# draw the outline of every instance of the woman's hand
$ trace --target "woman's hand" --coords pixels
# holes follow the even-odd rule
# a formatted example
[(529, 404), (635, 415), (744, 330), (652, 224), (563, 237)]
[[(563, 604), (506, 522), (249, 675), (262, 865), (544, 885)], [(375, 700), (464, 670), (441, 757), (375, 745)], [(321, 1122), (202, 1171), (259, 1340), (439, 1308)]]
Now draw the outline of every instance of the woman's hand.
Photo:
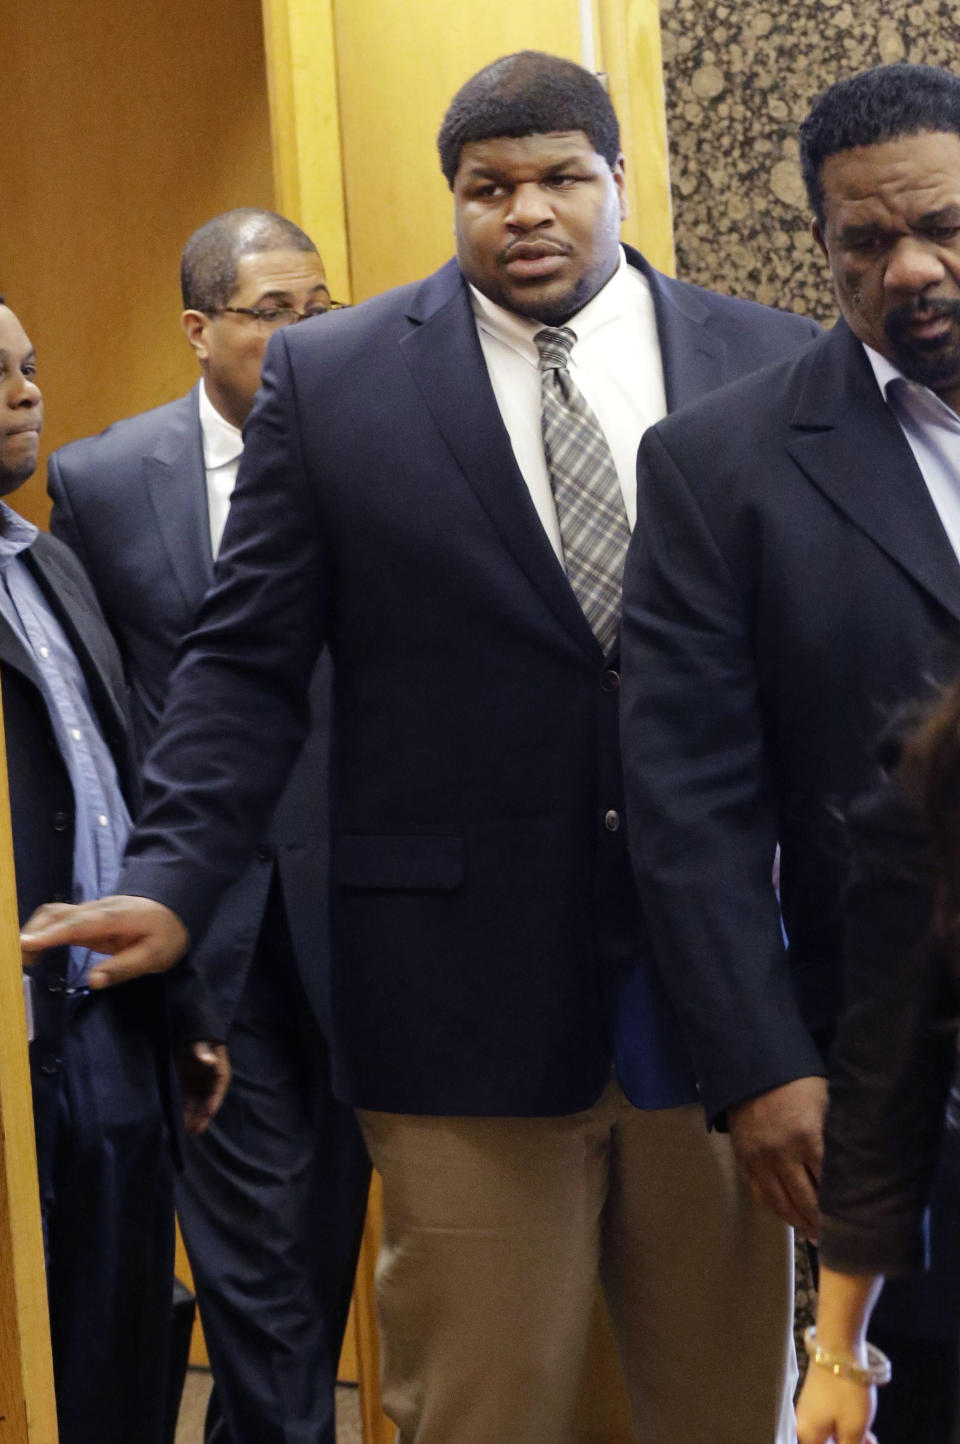
[(797, 1405), (798, 1444), (878, 1444), (870, 1428), (876, 1409), (876, 1390), (832, 1374), (828, 1370), (810, 1364)]

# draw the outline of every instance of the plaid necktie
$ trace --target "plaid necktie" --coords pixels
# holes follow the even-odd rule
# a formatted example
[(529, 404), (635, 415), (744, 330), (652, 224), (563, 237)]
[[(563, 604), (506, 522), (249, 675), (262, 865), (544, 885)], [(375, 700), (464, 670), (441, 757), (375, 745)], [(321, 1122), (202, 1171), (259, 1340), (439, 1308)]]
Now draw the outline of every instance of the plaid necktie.
[(541, 422), (545, 455), (556, 507), (566, 570), (572, 588), (603, 651), (607, 652), (615, 639), (620, 621), (622, 577), (630, 532), (613, 458), (598, 419), (573, 381), (566, 366), (577, 335), (567, 327), (541, 329), (532, 337), (540, 356), (541, 382)]

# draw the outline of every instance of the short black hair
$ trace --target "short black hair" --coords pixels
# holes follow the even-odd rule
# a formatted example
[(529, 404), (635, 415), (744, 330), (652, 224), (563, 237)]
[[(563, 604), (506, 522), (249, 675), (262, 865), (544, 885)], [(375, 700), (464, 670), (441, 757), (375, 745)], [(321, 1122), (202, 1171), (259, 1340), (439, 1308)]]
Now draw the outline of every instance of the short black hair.
[(464, 144), (501, 137), (518, 137), (556, 132), (583, 131), (612, 170), (620, 153), (620, 129), (610, 98), (596, 76), (574, 62), (541, 52), (526, 50), (497, 59), (470, 78), (455, 95), (445, 115), (438, 137), (441, 168), (451, 190)]
[(303, 230), (286, 218), (269, 210), (239, 206), (208, 221), (193, 233), (183, 249), (180, 272), (183, 307), (209, 313), (227, 304), (236, 289), (238, 260), (249, 253), (286, 249), (316, 253), (316, 246)]
[(874, 68), (834, 84), (819, 96), (800, 128), (800, 158), (808, 199), (821, 227), (824, 222), (823, 164), (831, 155), (854, 148), (881, 144), (896, 138), (928, 132), (960, 132), (960, 78), (947, 70), (931, 66), (899, 63)]

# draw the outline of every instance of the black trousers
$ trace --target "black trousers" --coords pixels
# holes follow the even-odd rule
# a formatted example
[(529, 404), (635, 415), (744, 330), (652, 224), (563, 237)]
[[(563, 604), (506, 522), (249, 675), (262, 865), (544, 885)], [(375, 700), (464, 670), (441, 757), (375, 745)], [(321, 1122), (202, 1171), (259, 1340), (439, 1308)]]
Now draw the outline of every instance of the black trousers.
[(70, 1003), (67, 1026), (56, 1056), (43, 1038), (32, 1046), (39, 1174), (60, 1444), (161, 1444), (164, 1434), (173, 1261), (173, 1176), (151, 1039), (125, 1019), (120, 1000), (107, 992)]
[(177, 1207), (194, 1277), (215, 1383), (215, 1401), (208, 1416), (207, 1440), (226, 1444), (335, 1444), (334, 1383), (353, 1283), (369, 1180), (369, 1164), (352, 1111), (332, 1098), (327, 1045), (305, 993), (294, 962), (280, 886), (274, 879), (257, 949), (229, 1039), (234, 1080), (221, 1111), (205, 1135), (186, 1141), (186, 1169), (177, 1184)]

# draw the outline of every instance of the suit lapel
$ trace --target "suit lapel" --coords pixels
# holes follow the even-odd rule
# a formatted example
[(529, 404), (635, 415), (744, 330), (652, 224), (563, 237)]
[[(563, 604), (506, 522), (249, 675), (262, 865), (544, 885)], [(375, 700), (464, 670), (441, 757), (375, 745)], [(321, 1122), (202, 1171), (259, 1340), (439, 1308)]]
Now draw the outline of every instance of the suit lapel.
[(402, 355), (439, 430), (506, 547), (559, 620), (595, 661), (602, 653), (546, 535), (521, 474), (489, 380), (467, 291), (454, 260), (420, 286), (408, 315), (415, 327), (400, 342)]
[(30, 654), (24, 647), (4, 616), (0, 615), (0, 663), (13, 668), (21, 673), (39, 690), (42, 686), (40, 675)]
[(143, 476), (160, 537), (187, 608), (192, 616), (210, 585), (213, 570), (206, 491), (206, 483), (198, 405), (199, 386), (181, 401), (174, 423), (167, 430), (152, 454), (142, 459)]
[[(41, 532), (34, 543), (23, 555), (51, 610), (65, 633), (86, 680), (102, 731), (112, 751), (122, 786), (128, 800), (136, 797), (136, 768), (129, 740), (130, 731), (125, 684), (119, 658), (104, 620), (64, 565), (56, 545)], [(0, 658), (17, 668), (42, 691), (42, 682), (31, 657), (8, 626), (4, 625), (0, 631)]]
[[(59, 560), (43, 532), (39, 532), (33, 544), (19, 555), (41, 589), (44, 597), (80, 658), (88, 662), (88, 669), (101, 670), (77, 630), (74, 618), (77, 614), (83, 616), (89, 613), (89, 604), (59, 564)], [(31, 653), (4, 617), (0, 616), (0, 661), (22, 673), (33, 685), (42, 690), (43, 679)], [(113, 701), (110, 708), (116, 710)]]
[(641, 255), (630, 247), (625, 247), (628, 259), (647, 279), (653, 299), (664, 380), (667, 409), (671, 412), (715, 389), (724, 382), (727, 356), (726, 345), (710, 331), (707, 324), (711, 313), (694, 292), (678, 285), (654, 270)]
[(787, 449), (809, 478), (855, 524), (958, 620), (960, 620), (960, 566), (900, 425), (882, 395), (861, 344), (842, 322), (801, 361), (802, 383)]

